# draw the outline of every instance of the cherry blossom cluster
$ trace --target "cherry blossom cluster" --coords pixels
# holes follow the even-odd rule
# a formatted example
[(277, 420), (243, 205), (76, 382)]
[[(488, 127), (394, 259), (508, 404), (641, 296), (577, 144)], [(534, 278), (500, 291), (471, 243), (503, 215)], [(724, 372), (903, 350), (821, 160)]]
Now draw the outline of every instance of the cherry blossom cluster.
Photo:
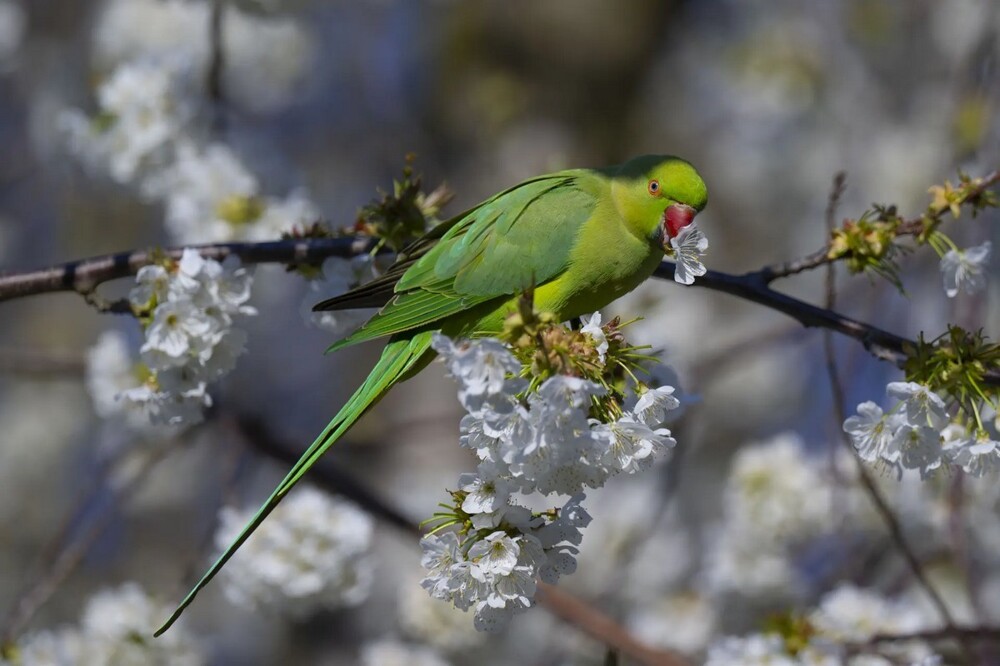
[(234, 256), (222, 263), (201, 257), (197, 251), (188, 249), (178, 261), (167, 260), (141, 268), (128, 298), (144, 329), (144, 340), (139, 350), (139, 361), (129, 359), (126, 341), (113, 334), (105, 335), (91, 353), (88, 365), (88, 382), (98, 413), (104, 416), (122, 415), (129, 424), (180, 427), (198, 423), (212, 402), (206, 387), (232, 370), (246, 343), (246, 332), (234, 326), (237, 317), (257, 314), (249, 304), (252, 275)]
[[(112, 63), (96, 88), (96, 110), (92, 115), (76, 109), (63, 110), (58, 120), (71, 152), (93, 171), (107, 174), (117, 183), (134, 186), (145, 200), (165, 205), (165, 226), (174, 242), (185, 244), (216, 242), (273, 240), (295, 227), (311, 224), (319, 218), (318, 208), (301, 189), (283, 196), (266, 195), (258, 178), (228, 143), (204, 140), (206, 125), (212, 117), (212, 103), (205, 99), (204, 73), (208, 70), (209, 48), (207, 41), (192, 49), (191, 29), (207, 32), (210, 8), (203, 3), (133, 1), (113, 3), (101, 17), (108, 30), (98, 32), (98, 50), (107, 50)], [(289, 20), (248, 18), (235, 8), (227, 8), (227, 72), (231, 75), (252, 73), (254, 90), (266, 91), (259, 86), (268, 82), (255, 72), (270, 58), (263, 46), (274, 41), (274, 53), (297, 53), (307, 41)], [(157, 33), (144, 40), (115, 35), (128, 43), (108, 44), (117, 23), (120, 31), (132, 35), (139, 26), (157, 25)], [(294, 61), (294, 71), (303, 71), (305, 54)]]
[[(356, 606), (367, 599), (373, 575), (370, 553), (374, 525), (371, 517), (352, 504), (329, 495), (311, 486), (306, 486), (292, 492), (275, 510), (272, 518), (264, 522), (223, 569), (221, 575), (226, 596), (235, 604), (250, 608), (264, 608), (297, 617), (305, 617), (319, 610)], [(228, 507), (222, 510), (214, 542), (221, 553), (235, 539), (254, 514), (255, 509), (238, 510)]]
[(7, 659), (0, 656), (0, 666), (14, 666), (88, 664), (169, 664), (173, 666), (197, 666), (207, 663), (207, 659), (196, 639), (186, 629), (182, 621), (169, 635), (154, 639), (152, 633), (165, 613), (171, 609), (168, 605), (152, 598), (136, 583), (127, 583), (115, 589), (102, 590), (93, 596), (85, 606), (79, 625), (39, 631), (25, 635), (11, 648), (4, 651), (11, 656)]
[(196, 95), (196, 79), (183, 59), (156, 57), (122, 63), (97, 89), (98, 113), (91, 117), (77, 110), (66, 111), (60, 119), (72, 151), (94, 170), (105, 171), (119, 183), (137, 186), (142, 198), (165, 205), (165, 227), (175, 242), (186, 244), (246, 240), (273, 240), (295, 226), (313, 223), (319, 216), (317, 208), (302, 191), (294, 191), (286, 197), (264, 196), (260, 182), (230, 146), (221, 142), (198, 143), (193, 125), (204, 102)]
[[(612, 419), (605, 409), (594, 409), (609, 389), (594, 379), (555, 373), (543, 379), (533, 375), (503, 342), (490, 338), (457, 341), (438, 334), (433, 344), (459, 385), (459, 399), (467, 413), (461, 421), (461, 444), (474, 452), (480, 461), (475, 473), (462, 475), (447, 511), (436, 514), (437, 530), (457, 524), (460, 532), (435, 533), (423, 539), (423, 565), (430, 571), (422, 585), (436, 598), (447, 600), (463, 610), (474, 609), (477, 629), (499, 631), (514, 613), (532, 606), (537, 578), (550, 583), (575, 570), (577, 549), (590, 516), (582, 506), (586, 488), (599, 488), (615, 474), (631, 474), (646, 468), (676, 445), (669, 430), (663, 427), (668, 412), (680, 406), (671, 386), (645, 390), (630, 410), (617, 409)], [(607, 336), (617, 324), (602, 328), (599, 312), (587, 320), (578, 335), (590, 346), (581, 353), (594, 355), (602, 367), (613, 367), (608, 354), (614, 353)], [(517, 493), (570, 496), (562, 507), (534, 513), (516, 500)]]
[(954, 465), (975, 476), (980, 476), (1000, 468), (1000, 452), (997, 439), (980, 422), (970, 430), (961, 420), (953, 420), (942, 397), (924, 385), (914, 382), (894, 382), (887, 385), (886, 394), (895, 402), (887, 412), (870, 400), (858, 405), (857, 414), (845, 420), (843, 427), (850, 437), (861, 458), (867, 462), (885, 464), (897, 469), (919, 469), (922, 478), (944, 465)]

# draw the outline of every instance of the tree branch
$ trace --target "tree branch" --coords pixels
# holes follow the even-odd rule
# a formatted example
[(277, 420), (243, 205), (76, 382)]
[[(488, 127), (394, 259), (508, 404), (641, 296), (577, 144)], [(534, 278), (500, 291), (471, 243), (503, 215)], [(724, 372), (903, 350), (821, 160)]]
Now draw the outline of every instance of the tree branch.
[[(196, 249), (203, 257), (221, 260), (234, 255), (246, 264), (277, 263), (289, 264), (302, 263), (318, 264), (330, 256), (347, 258), (372, 251), (376, 246), (375, 239), (360, 236), (325, 239), (294, 239), (254, 243), (228, 243), (168, 248), (163, 250), (135, 250), (59, 264), (40, 270), (0, 274), (0, 302), (24, 297), (57, 292), (77, 292), (103, 312), (128, 312), (127, 304), (119, 301), (107, 302), (97, 295), (96, 289), (102, 283), (136, 274), (140, 268), (164, 257), (179, 259), (184, 249)], [(792, 317), (804, 326), (828, 329), (858, 340), (874, 356), (902, 367), (907, 357), (906, 347), (915, 343), (905, 338), (776, 291), (769, 286), (768, 273), (766, 269), (739, 275), (709, 271), (693, 285), (728, 294), (767, 307)], [(665, 260), (656, 269), (653, 276), (672, 281), (675, 265)], [(1000, 386), (1000, 374), (992, 372), (987, 375), (987, 384)]]
[[(830, 245), (828, 244), (822, 248), (810, 254), (800, 258), (767, 266), (755, 272), (767, 285), (777, 279), (787, 277), (828, 264), (834, 263), (847, 257), (829, 258)], [(961, 202), (964, 203), (976, 198), (998, 183), (1000, 183), (1000, 168), (986, 175), (978, 185), (970, 190), (968, 194)], [(896, 236), (917, 236), (924, 230), (924, 217), (904, 219), (896, 230)], [(947, 210), (947, 209), (932, 216), (938, 220)]]

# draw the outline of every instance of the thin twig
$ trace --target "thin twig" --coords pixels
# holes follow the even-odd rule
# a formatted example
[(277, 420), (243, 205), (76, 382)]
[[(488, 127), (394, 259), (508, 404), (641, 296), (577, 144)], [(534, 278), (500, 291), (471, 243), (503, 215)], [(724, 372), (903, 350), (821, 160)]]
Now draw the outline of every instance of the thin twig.
[[(833, 258), (829, 257), (829, 244), (818, 250), (800, 258), (767, 266), (757, 271), (761, 278), (768, 284), (780, 278), (788, 277), (805, 271), (814, 269), (838, 261), (845, 257)], [(903, 220), (896, 230), (896, 236), (917, 236), (924, 230), (924, 218), (918, 217)], [(990, 188), (1000, 182), (1000, 170), (995, 170), (983, 178), (979, 185), (971, 189), (964, 201), (976, 198)], [(938, 218), (947, 211), (943, 211), (933, 217)], [(832, 232), (832, 224), (828, 229)]]
[[(848, 450), (856, 464), (861, 484), (888, 529), (894, 545), (907, 562), (914, 576), (932, 602), (946, 627), (953, 632), (958, 629), (954, 619), (939, 593), (930, 582), (919, 559), (906, 539), (899, 520), (878, 489), (867, 469), (848, 439), (841, 433), (837, 438)], [(847, 416), (843, 385), (839, 376), (832, 332), (828, 329), (823, 331), (823, 343), (826, 371), (829, 381), (836, 424), (843, 423)], [(841, 172), (835, 176), (825, 216), (828, 231), (832, 230), (839, 201), (845, 189), (845, 174)], [(832, 312), (836, 305), (836, 278), (835, 263), (829, 261), (826, 265), (825, 286), (825, 309)], [(962, 642), (963, 649), (973, 664), (971, 648)]]
[(29, 377), (36, 379), (59, 379), (68, 378), (77, 379), (83, 376), (85, 369), (85, 360), (79, 353), (38, 349), (23, 349), (4, 347), (0, 349), (0, 374), (8, 374)]
[(206, 86), (207, 96), (213, 105), (213, 129), (218, 134), (224, 133), (226, 121), (225, 96), (223, 81), (223, 76), (225, 65), (224, 32), (224, 17), (226, 0), (212, 0), (209, 27), (209, 43), (210, 57), (206, 74)]
[(898, 634), (878, 634), (867, 640), (865, 644), (869, 645), (894, 642), (917, 641), (927, 641), (932, 642), (939, 641), (954, 640), (959, 636), (972, 641), (1000, 642), (1000, 627), (980, 626), (961, 626), (953, 628), (941, 628)]
[(651, 648), (639, 642), (626, 630), (612, 619), (561, 588), (539, 582), (536, 597), (539, 604), (556, 616), (570, 624), (579, 627), (591, 636), (612, 647), (622, 654), (649, 666), (681, 666), (688, 663), (675, 654)]

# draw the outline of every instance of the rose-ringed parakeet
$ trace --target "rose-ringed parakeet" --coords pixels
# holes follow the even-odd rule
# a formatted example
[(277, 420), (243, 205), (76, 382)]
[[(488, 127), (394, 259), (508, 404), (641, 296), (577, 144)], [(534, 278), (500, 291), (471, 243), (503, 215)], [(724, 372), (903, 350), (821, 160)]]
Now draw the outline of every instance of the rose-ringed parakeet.
[(696, 170), (685, 160), (670, 156), (646, 155), (617, 166), (601, 169), (575, 169), (539, 176), (503, 191), (438, 226), (403, 250), (385, 274), (369, 283), (318, 304), (316, 310), (381, 307), (361, 329), (330, 347), (331, 351), (385, 336), (389, 342), (366, 380), (303, 455), (231, 545), (210, 568), (157, 633), (164, 632), (326, 450), (397, 383), (425, 367), (435, 354), (431, 347), (432, 335), (439, 331), (451, 337), (479, 336), (500, 333), (505, 316), (516, 309), (519, 294), (533, 287), (535, 307), (565, 321), (602, 308), (640, 284), (654, 272), (671, 240), (707, 205), (707, 188)]

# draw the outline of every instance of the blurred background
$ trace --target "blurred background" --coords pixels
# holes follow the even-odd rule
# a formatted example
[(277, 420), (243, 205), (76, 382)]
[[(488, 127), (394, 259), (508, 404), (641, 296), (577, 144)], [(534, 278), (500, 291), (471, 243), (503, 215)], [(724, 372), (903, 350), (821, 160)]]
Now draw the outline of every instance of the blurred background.
[[(673, 153), (692, 161), (707, 181), (711, 200), (699, 223), (711, 241), (708, 268), (737, 274), (811, 252), (825, 243), (824, 211), (835, 172), (848, 173), (838, 216), (858, 217), (873, 202), (895, 203), (907, 217), (924, 212), (928, 187), (964, 171), (979, 176), (1000, 166), (1000, 6), (989, 0), (668, 0), (509, 2), (244, 0), (216, 5), (196, 0), (0, 0), (0, 267), (12, 271), (132, 248), (255, 237), (233, 219), (214, 219), (211, 235), (183, 216), (199, 197), (167, 195), (143, 174), (149, 164), (107, 166), (115, 149), (91, 140), (114, 100), (99, 90), (125, 64), (171, 62), (185, 92), (170, 100), (191, 146), (216, 146), (239, 165), (186, 177), (264, 199), (280, 218), (261, 238), (313, 216), (343, 227), (400, 172), (410, 152), (428, 190), (445, 181), (455, 194), (442, 219), (528, 176), (562, 168), (613, 164), (643, 153)], [(674, 459), (638, 477), (622, 478), (589, 495), (594, 522), (587, 530), (578, 571), (560, 583), (615, 618), (649, 644), (678, 650), (697, 663), (714, 637), (760, 630), (770, 613), (810, 608), (837, 583), (847, 580), (919, 606), (923, 602), (838, 455), (840, 424), (833, 415), (819, 332), (803, 329), (780, 314), (706, 290), (653, 280), (612, 308), (625, 317), (643, 316), (630, 338), (656, 347), (677, 375), (688, 405), (672, 428), (680, 446)], [(98, 417), (86, 357), (102, 332), (114, 330), (136, 350), (143, 334), (133, 318), (97, 313), (75, 294), (46, 295), (2, 304), (0, 323), (0, 609), (9, 641), (76, 624), (95, 593), (133, 581), (165, 605), (175, 601), (210, 555), (220, 507), (246, 507), (263, 499), (288, 466), (248, 442), (245, 423), (261, 423), (286, 452), (309, 443), (373, 364), (379, 346), (323, 357), (332, 334), (300, 312), (341, 287), (334, 279), (311, 285), (277, 265), (255, 271), (247, 351), (232, 374), (210, 389), (215, 405), (206, 422), (174, 437), (138, 431), (122, 419)], [(497, 637), (476, 635), (469, 616), (442, 609), (418, 587), (420, 552), (413, 537), (377, 522), (364, 558), (372, 579), (359, 599), (298, 613), (233, 604), (217, 584), (204, 593), (185, 619), (193, 653), (162, 657), (162, 663), (257, 664), (452, 663), (601, 664), (606, 650), (538, 607)], [(395, 391), (328, 456), (343, 470), (416, 520), (427, 518), (474, 459), (457, 445), (459, 411), (454, 385), (436, 365)], [(1000, 623), (999, 492), (968, 483), (964, 492), (976, 520), (949, 521), (954, 479), (925, 483), (884, 473), (879, 477), (958, 615)], [(907, 337), (940, 335), (948, 321), (997, 333), (998, 291), (951, 300), (944, 297), (935, 254), (926, 248), (902, 259), (905, 296), (885, 281), (840, 275), (839, 310)], [(870, 357), (854, 340), (835, 340), (849, 411), (861, 400), (880, 401), (899, 371)], [(28, 621), (12, 620), (67, 543), (76, 547), (71, 568)], [(948, 227), (961, 248), (996, 237), (993, 213)], [(821, 304), (822, 272), (776, 282), (776, 288)], [(761, 519), (756, 538), (733, 544), (733, 522)], [(809, 525), (794, 509), (814, 500), (816, 521)], [(954, 565), (957, 538), (975, 576)]]

